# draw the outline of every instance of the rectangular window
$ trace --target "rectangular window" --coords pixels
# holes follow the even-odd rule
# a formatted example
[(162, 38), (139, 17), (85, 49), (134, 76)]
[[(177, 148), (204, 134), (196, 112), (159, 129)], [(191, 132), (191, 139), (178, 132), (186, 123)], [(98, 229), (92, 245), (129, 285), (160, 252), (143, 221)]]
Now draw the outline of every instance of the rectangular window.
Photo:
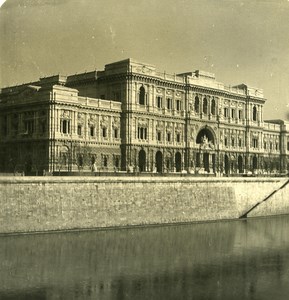
[(231, 140), (231, 146), (234, 147), (235, 145), (235, 141), (233, 137)]
[(238, 116), (239, 120), (242, 119), (243, 112), (241, 111), (243, 110), (239, 110), (238, 112)]
[(95, 134), (95, 128), (96, 127), (92, 126), (90, 128), (90, 135), (92, 138)]
[(114, 165), (116, 169), (117, 167), (117, 170), (120, 166), (120, 156), (114, 156)]
[(103, 138), (106, 138), (107, 136), (107, 128), (103, 127), (102, 130), (102, 134)]
[(225, 146), (228, 146), (228, 141), (227, 137), (225, 137), (224, 142)]
[(40, 123), (41, 132), (43, 135), (46, 131), (46, 123), (47, 122), (43, 121)]
[(26, 121), (25, 122), (25, 132), (28, 134), (33, 134), (34, 130), (34, 120), (28, 120)]
[(157, 131), (157, 141), (161, 141), (161, 132), (159, 131)]
[(82, 127), (83, 126), (79, 125), (77, 127), (77, 133), (80, 137), (82, 134)]
[(68, 120), (63, 120), (62, 119), (61, 124), (62, 133), (66, 134), (70, 133), (70, 121)]
[(114, 138), (116, 138), (117, 140), (118, 136), (118, 129), (116, 127), (114, 130)]
[(264, 142), (264, 147), (265, 151), (267, 148), (267, 144), (268, 143)]
[(257, 138), (253, 138), (253, 148), (258, 148), (258, 139)]
[(287, 142), (287, 151), (289, 151), (289, 142)]
[(170, 142), (171, 142), (171, 133), (169, 131), (167, 134), (167, 141)]
[(239, 147), (242, 147), (242, 139), (239, 139), (239, 144), (238, 142)]
[(108, 155), (102, 155), (102, 163), (103, 167), (107, 167), (108, 165)]
[(147, 139), (147, 128), (142, 127), (138, 127), (138, 139), (145, 140)]
[(171, 98), (167, 98), (167, 109), (172, 109), (172, 99)]
[(181, 134), (179, 133), (176, 134), (176, 139), (177, 143), (180, 143), (181, 141)]
[(235, 109), (231, 109), (231, 118), (234, 119), (235, 117)]
[(176, 100), (176, 110), (179, 111), (181, 110), (181, 100)]
[(224, 110), (224, 117), (227, 118), (228, 116), (228, 111), (229, 113), (228, 108), (225, 107)]
[(158, 108), (162, 108), (162, 97), (161, 96), (157, 96), (156, 99), (156, 104)]
[(119, 101), (120, 103), (121, 99), (121, 95), (120, 92), (113, 92), (113, 98), (115, 101)]

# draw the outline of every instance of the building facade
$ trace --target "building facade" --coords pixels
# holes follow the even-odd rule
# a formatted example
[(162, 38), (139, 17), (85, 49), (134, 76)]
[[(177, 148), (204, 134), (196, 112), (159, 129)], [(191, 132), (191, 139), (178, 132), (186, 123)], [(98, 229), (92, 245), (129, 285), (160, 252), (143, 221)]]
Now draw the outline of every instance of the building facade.
[(266, 100), (263, 96), (263, 91), (243, 84), (231, 87), (227, 87), (216, 80), (214, 74), (198, 70), (193, 72), (174, 75), (158, 72), (153, 65), (146, 64), (130, 59), (105, 65), (105, 70), (67, 76), (60, 75), (43, 78), (36, 82), (1, 89), (0, 106), (0, 172), (54, 172), (61, 171), (90, 170), (92, 166), (102, 171), (175, 172), (230, 174), (253, 172), (258, 173), (268, 173), (289, 172), (289, 123), (281, 120), (263, 121), (263, 107)]

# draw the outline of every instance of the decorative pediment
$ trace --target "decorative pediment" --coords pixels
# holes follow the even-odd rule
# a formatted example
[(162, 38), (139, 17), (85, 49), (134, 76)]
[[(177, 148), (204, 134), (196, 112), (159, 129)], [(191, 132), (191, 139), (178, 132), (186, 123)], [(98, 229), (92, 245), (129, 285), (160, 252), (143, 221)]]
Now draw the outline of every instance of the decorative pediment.
[(23, 90), (20, 91), (18, 95), (19, 96), (23, 97), (27, 97), (32, 96), (38, 92), (41, 88), (40, 86), (28, 85), (24, 87)]
[(152, 70), (148, 67), (144, 65), (143, 66), (137, 67), (136, 70), (138, 73), (149, 74), (153, 73), (152, 72)]

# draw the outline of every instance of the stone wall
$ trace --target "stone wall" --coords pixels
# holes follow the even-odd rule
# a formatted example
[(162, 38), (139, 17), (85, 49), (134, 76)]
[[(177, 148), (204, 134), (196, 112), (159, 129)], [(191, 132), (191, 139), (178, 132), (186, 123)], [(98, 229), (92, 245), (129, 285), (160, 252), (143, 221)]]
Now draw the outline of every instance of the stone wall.
[[(0, 233), (28, 232), (81, 229), (155, 224), (178, 223), (232, 219), (238, 218), (254, 205), (261, 201), (285, 183), (287, 179), (277, 178), (273, 179), (245, 178), (198, 178), (180, 177), (176, 178), (150, 177), (128, 177), (124, 178), (116, 177), (105, 178), (57, 177), (12, 177), (8, 178), (0, 178)], [(275, 193), (273, 198), (268, 201), (258, 215), (267, 216), (265, 215), (288, 213), (288, 201), (285, 196), (285, 188)], [(270, 209), (276, 202), (282, 209)], [(254, 215), (252, 210), (249, 216)]]

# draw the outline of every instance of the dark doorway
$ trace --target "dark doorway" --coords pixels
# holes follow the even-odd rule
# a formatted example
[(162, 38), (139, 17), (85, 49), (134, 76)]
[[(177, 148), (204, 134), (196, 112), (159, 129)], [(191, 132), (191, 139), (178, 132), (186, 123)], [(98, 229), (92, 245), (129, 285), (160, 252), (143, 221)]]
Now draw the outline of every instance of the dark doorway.
[(239, 174), (243, 173), (243, 159), (241, 155), (239, 155), (238, 158), (238, 170)]
[(145, 172), (146, 170), (146, 154), (144, 150), (140, 150), (139, 153), (139, 171), (141, 172)]
[(32, 161), (31, 157), (27, 157), (25, 163), (25, 174), (28, 174), (32, 172)]
[(209, 161), (209, 153), (204, 153), (203, 156), (203, 163), (205, 171), (209, 173), (210, 172)]
[(175, 164), (176, 172), (181, 172), (181, 155), (178, 151), (175, 155)]
[(200, 153), (196, 153), (196, 167), (200, 167)]
[(212, 154), (212, 159), (213, 171), (215, 174), (216, 170), (216, 154)]
[(215, 144), (215, 141), (214, 136), (212, 132), (209, 128), (204, 128), (200, 130), (197, 136), (196, 141), (197, 144), (205, 144), (209, 145), (210, 144), (211, 146)]
[(157, 151), (156, 156), (156, 168), (158, 173), (162, 173), (163, 169), (163, 156), (161, 151)]
[(255, 155), (253, 158), (253, 170), (256, 170), (258, 167), (258, 163), (257, 158)]
[(224, 159), (225, 165), (225, 174), (229, 174), (230, 170), (230, 166), (229, 159), (228, 155), (225, 155)]

